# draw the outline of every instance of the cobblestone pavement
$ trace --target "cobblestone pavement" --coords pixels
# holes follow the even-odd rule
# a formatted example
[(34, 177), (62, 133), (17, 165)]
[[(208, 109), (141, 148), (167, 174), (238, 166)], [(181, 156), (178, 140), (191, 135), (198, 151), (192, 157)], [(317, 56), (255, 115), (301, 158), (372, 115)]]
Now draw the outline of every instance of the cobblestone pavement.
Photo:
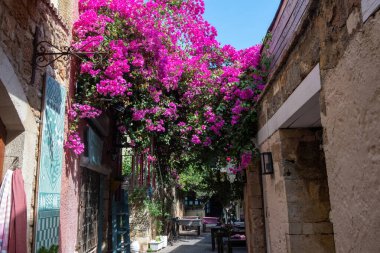
[[(210, 233), (203, 233), (199, 236), (194, 234), (188, 235), (190, 234), (181, 235), (179, 239), (175, 242), (174, 242), (173, 246), (168, 245), (167, 247), (157, 252), (160, 253), (195, 253), (212, 252), (217, 253), (217, 249), (214, 251), (212, 251), (211, 242), (211, 237)], [(247, 253), (247, 248), (234, 248), (232, 253)], [(227, 248), (225, 248), (224, 253), (227, 253)]]

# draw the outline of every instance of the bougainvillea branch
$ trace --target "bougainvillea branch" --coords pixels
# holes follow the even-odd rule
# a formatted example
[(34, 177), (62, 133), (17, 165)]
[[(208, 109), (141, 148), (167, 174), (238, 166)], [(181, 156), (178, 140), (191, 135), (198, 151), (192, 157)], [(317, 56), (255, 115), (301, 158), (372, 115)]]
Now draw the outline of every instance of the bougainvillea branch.
[[(204, 8), (204, 0), (80, 0), (80, 17), (74, 26), (75, 39), (72, 46), (94, 52), (108, 52), (100, 57), (89, 55), (81, 64), (80, 74), (78, 82), (82, 89), (77, 95), (77, 100), (70, 111), (70, 118), (74, 123), (80, 118), (92, 118), (114, 106), (123, 107), (118, 116), (118, 129), (127, 139), (130, 145), (144, 150), (153, 138), (160, 143), (173, 146), (156, 149), (162, 153), (155, 154), (158, 159), (182, 159), (181, 154), (185, 153), (196, 156), (206, 150), (235, 155), (240, 168), (246, 168), (250, 156), (242, 151), (251, 149), (245, 145), (252, 136), (244, 136), (244, 129), (255, 120), (254, 105), (263, 89), (263, 72), (260, 65), (261, 44), (242, 50), (237, 50), (230, 45), (222, 46), (216, 39), (217, 31), (203, 18)], [(83, 145), (78, 139), (78, 135), (73, 126), (68, 146), (78, 154), (83, 150)], [(176, 164), (172, 161), (166, 164)]]

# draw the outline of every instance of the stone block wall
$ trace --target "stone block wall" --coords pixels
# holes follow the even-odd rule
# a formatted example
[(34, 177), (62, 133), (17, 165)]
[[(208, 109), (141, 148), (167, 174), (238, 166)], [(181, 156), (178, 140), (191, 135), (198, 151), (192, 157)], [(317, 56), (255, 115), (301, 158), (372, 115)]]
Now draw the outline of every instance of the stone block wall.
[[(42, 88), (43, 82), (42, 78), (46, 71), (43, 67), (37, 69), (36, 77), (33, 84), (31, 83), (32, 67), (33, 41), (36, 27), (40, 27), (40, 40), (47, 40), (58, 46), (66, 46), (70, 44), (71, 37), (71, 33), (70, 29), (62, 19), (56, 9), (47, 1), (31, 0), (32, 1), (12, 0), (5, 0), (0, 3), (0, 17), (1, 21), (0, 40), (0, 44), (14, 68), (22, 84), (29, 103), (37, 118), (41, 109), (41, 104)], [(68, 87), (69, 77), (69, 63), (62, 60), (54, 63), (53, 67), (57, 80), (64, 84)]]
[(264, 189), (266, 232), (269, 252), (335, 252), (333, 233), (333, 227), (329, 220), (330, 205), (326, 171), (323, 152), (320, 148), (322, 138), (320, 130), (296, 129), (284, 129), (278, 131), (260, 147), (261, 150), (273, 152), (274, 175), (263, 175)]
[(247, 178), (247, 183), (244, 189), (244, 207), (245, 223), (248, 253), (262, 253), (266, 252), (265, 239), (264, 212), (263, 205), (262, 206), (263, 201), (261, 188), (260, 175), (260, 168), (258, 163), (251, 165), (246, 172)]
[(332, 210), (331, 215), (334, 228), (336, 248), (337, 252), (380, 252), (380, 210), (380, 78), (380, 11), (363, 23), (362, 22), (359, 8), (353, 8), (343, 26), (348, 32), (349, 43), (334, 67), (330, 69), (326, 68), (321, 72), (323, 83), (322, 96), (325, 109), (322, 113), (322, 124), (324, 128), (324, 148), (325, 152)]
[(289, 219), (287, 203), (287, 198), (285, 184), (285, 179), (283, 176), (283, 172), (281, 150), (281, 144), (280, 133), (277, 131), (267, 140), (260, 146), (260, 150), (265, 151), (272, 152), (273, 165), (274, 169), (274, 174), (270, 175), (262, 175), (263, 185), (264, 209), (267, 246), (268, 252), (278, 253), (287, 252), (287, 239), (286, 235), (289, 234)]
[[(315, 65), (319, 62), (321, 79), (320, 103), (323, 138), (323, 149), (325, 157), (328, 187), (331, 205), (330, 224), (323, 222), (317, 225), (304, 224), (300, 225), (291, 221), (291, 212), (305, 216), (304, 210), (289, 211), (289, 223), (295, 223), (289, 229), (288, 241), (299, 242), (297, 248), (292, 247), (298, 243), (288, 245), (290, 251), (297, 249), (304, 253), (306, 245), (312, 245), (309, 231), (323, 231), (329, 234), (334, 230), (335, 251), (340, 252), (380, 252), (379, 232), (380, 222), (380, 213), (375, 211), (380, 208), (378, 200), (380, 196), (379, 185), (380, 174), (379, 169), (380, 109), (380, 75), (379, 71), (380, 39), (380, 12), (375, 9), (373, 14), (363, 22), (361, 9), (362, 0), (329, 0), (327, 1), (313, 1), (304, 18), (288, 51), (281, 60), (280, 66), (270, 75), (267, 89), (259, 104), (259, 130), (274, 115)], [(281, 178), (264, 176), (264, 194), (267, 210), (281, 205), (273, 199), (290, 203), (299, 201), (299, 197), (280, 194), (284, 188), (288, 189), (287, 179), (283, 185)], [(283, 247), (273, 245), (280, 245), (284, 239), (279, 239), (286, 231), (282, 225), (284, 221), (278, 217), (270, 219), (266, 213), (269, 228), (273, 222), (277, 223), (280, 235), (273, 236), (271, 229), (267, 230), (268, 247), (274, 247), (271, 252), (284, 252)], [(282, 170), (278, 166), (278, 158), (275, 153), (278, 148), (293, 151), (295, 147), (283, 147), (279, 144), (280, 136), (277, 131), (260, 146), (261, 151), (271, 150), (274, 155), (275, 173)], [(308, 192), (310, 201), (316, 192), (321, 193), (311, 180), (307, 185), (296, 181), (291, 187), (294, 192)], [(300, 236), (291, 236), (291, 234), (302, 230), (307, 234)], [(323, 203), (322, 199), (314, 203), (318, 206)], [(321, 238), (320, 242), (326, 242), (326, 238)], [(328, 209), (325, 205), (326, 210), (321, 212), (326, 214)], [(290, 163), (285, 166), (295, 166)], [(328, 244), (333, 243), (328, 239)]]
[(185, 216), (185, 212), (184, 201), (183, 197), (180, 193), (175, 187), (173, 190), (174, 194), (173, 192), (174, 197), (174, 201), (172, 209), (172, 216), (175, 217), (181, 217)]
[(279, 62), (278, 67), (275, 71), (270, 74), (268, 82), (268, 86), (258, 105), (259, 106), (258, 115), (259, 120), (258, 125), (259, 129), (264, 126), (267, 122), (276, 112), (302, 81), (310, 72), (318, 62), (319, 59), (320, 45), (318, 30), (320, 25), (317, 21), (319, 19), (318, 15), (319, 9), (318, 1), (311, 1), (311, 5), (308, 10), (308, 14), (303, 17), (303, 20), (297, 32), (299, 34), (294, 40), (289, 51), (285, 53)]
[(322, 148), (322, 131), (319, 129), (280, 129), (282, 165), (283, 169), (287, 199), (289, 227), (289, 233), (287, 236), (288, 248), (288, 252), (335, 252), (333, 233), (333, 227), (329, 219), (330, 206), (329, 193), (324, 155)]

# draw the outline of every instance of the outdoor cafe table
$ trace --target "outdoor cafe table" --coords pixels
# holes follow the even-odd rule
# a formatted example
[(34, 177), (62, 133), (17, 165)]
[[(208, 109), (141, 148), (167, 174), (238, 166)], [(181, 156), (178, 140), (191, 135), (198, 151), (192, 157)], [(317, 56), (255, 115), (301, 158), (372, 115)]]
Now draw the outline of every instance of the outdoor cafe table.
[[(212, 251), (216, 250), (215, 249), (215, 239), (216, 239), (218, 247), (218, 253), (223, 253), (223, 237), (228, 237), (228, 236), (227, 232), (221, 230), (222, 228), (221, 226), (217, 226), (212, 228), (211, 229)], [(229, 233), (234, 234), (238, 234), (243, 235), (245, 234), (245, 230), (244, 228), (240, 229), (235, 228)], [(237, 241), (244, 241), (242, 240), (238, 240), (228, 238), (230, 239), (228, 240), (232, 242), (227, 244), (230, 252), (232, 246), (235, 246), (233, 245), (239, 242)]]
[(179, 236), (179, 226), (184, 226), (197, 227), (197, 234), (199, 237), (200, 233), (200, 229), (202, 224), (201, 219), (193, 219), (181, 218), (176, 221), (177, 223), (177, 233)]
[(202, 217), (203, 231), (204, 232), (206, 232), (206, 228), (209, 227), (213, 227), (217, 226), (218, 222), (219, 222), (219, 218), (217, 217)]
[[(211, 227), (211, 247), (213, 252), (215, 249), (215, 241), (217, 238), (217, 232), (223, 232), (221, 231), (222, 227), (220, 226), (213, 226), (215, 227)], [(235, 227), (232, 232), (234, 234), (245, 234), (245, 228), (243, 227)], [(224, 236), (226, 236), (225, 234)]]
[(215, 227), (211, 227), (211, 235), (212, 251), (216, 250), (215, 249), (215, 244), (216, 232), (218, 232), (221, 228), (221, 226), (213, 226)]
[[(232, 253), (232, 248), (235, 247), (245, 247), (246, 245), (246, 238), (242, 239), (229, 238), (228, 241), (228, 245), (227, 243), (228, 249), (228, 253)], [(223, 249), (222, 252), (220, 253), (223, 253)]]

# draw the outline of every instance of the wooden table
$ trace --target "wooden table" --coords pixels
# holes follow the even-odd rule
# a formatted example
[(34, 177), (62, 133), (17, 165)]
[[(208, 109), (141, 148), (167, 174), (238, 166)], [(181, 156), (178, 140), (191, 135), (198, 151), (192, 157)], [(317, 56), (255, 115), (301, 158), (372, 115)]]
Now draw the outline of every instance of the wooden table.
[(217, 225), (219, 221), (219, 218), (217, 217), (203, 217), (202, 220), (203, 232), (206, 232), (206, 229), (209, 225), (210, 229), (212, 227), (218, 226)]
[(233, 247), (239, 247), (246, 244), (246, 240), (236, 239), (231, 239), (230, 236), (236, 234), (245, 235), (245, 230), (233, 230), (229, 232), (229, 235), (226, 231), (222, 231), (220, 226), (219, 230), (215, 230), (214, 233), (214, 238), (212, 234), (212, 238), (213, 250), (215, 249), (215, 244), (214, 240), (216, 234), (216, 238), (218, 249), (218, 253), (223, 253), (224, 251), (224, 243), (223, 238), (227, 238), (228, 248), (228, 253), (231, 253)]
[(216, 233), (217, 232), (221, 229), (221, 226), (214, 226), (216, 227), (212, 227), (211, 230), (211, 235), (212, 251), (216, 250), (215, 249), (215, 245)]
[(246, 245), (246, 239), (233, 239), (229, 238), (228, 241), (228, 253), (232, 253), (232, 248), (235, 247), (245, 247)]
[(218, 253), (223, 253), (224, 249), (223, 238), (224, 236), (225, 238), (226, 234), (224, 231), (217, 231), (216, 234), (217, 245), (218, 249)]
[(179, 236), (179, 226), (186, 226), (197, 227), (197, 234), (199, 237), (200, 233), (201, 226), (202, 224), (201, 219), (179, 219), (175, 222), (177, 222), (177, 233)]

